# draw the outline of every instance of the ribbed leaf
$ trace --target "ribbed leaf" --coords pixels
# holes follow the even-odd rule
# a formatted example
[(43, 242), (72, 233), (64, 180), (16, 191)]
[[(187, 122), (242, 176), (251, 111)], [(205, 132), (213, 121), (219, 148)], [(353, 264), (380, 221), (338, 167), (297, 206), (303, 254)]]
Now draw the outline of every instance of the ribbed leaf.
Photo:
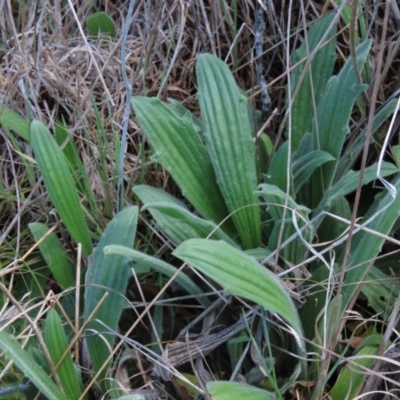
[[(345, 281), (344, 285), (342, 289), (343, 295), (343, 307), (342, 312), (344, 312), (357, 290), (364, 280), (371, 262), (380, 252), (384, 239), (367, 232), (361, 231), (352, 237), (352, 244), (350, 252), (351, 256), (348, 263)], [(392, 183), (397, 191), (394, 201), (390, 193), (386, 191), (376, 197), (375, 201), (368, 212), (363, 219), (364, 221), (382, 209), (387, 208), (383, 212), (374, 219), (368, 226), (368, 228), (385, 235), (389, 233), (392, 227), (399, 215), (400, 203), (400, 178), (398, 175)]]
[[(156, 98), (134, 97), (131, 101), (136, 117), (155, 150), (155, 154), (152, 158), (163, 165), (168, 171), (179, 186), (183, 194), (204, 217), (217, 223), (221, 221), (229, 214), (217, 183), (209, 156), (194, 127), (192, 117), (189, 112), (182, 116), (177, 114), (169, 107)], [(227, 226), (231, 225), (231, 230), (234, 231), (232, 224), (229, 220)]]
[[(291, 110), (292, 118), (292, 150), (295, 151), (298, 147), (303, 135), (312, 131), (313, 124), (315, 123), (314, 114), (314, 104), (319, 104), (327, 82), (331, 76), (336, 58), (335, 49), (336, 42), (335, 38), (336, 32), (336, 25), (329, 32), (326, 37), (325, 42), (317, 52), (310, 64), (310, 68), (305, 74), (302, 83), (300, 80), (304, 70), (306, 60), (300, 65), (293, 70), (291, 78), (292, 88), (292, 96), (300, 84), (300, 87)], [(299, 48), (294, 52), (293, 59), (293, 65), (308, 57), (316, 48), (318, 44), (326, 32), (334, 17), (334, 14), (328, 14), (317, 21), (312, 27), (307, 34), (307, 38)]]
[(46, 396), (50, 399), (64, 400), (68, 400), (69, 398), (61, 392), (61, 391), (42, 369), (25, 350), (23, 350), (15, 338), (4, 331), (0, 331), (0, 347), (21, 371), (23, 375), (30, 379), (35, 386)]
[[(105, 257), (104, 252), (104, 248), (109, 245), (114, 244), (130, 247), (132, 247), (137, 225), (138, 211), (138, 207), (129, 207), (118, 213), (106, 228), (101, 238), (97, 247), (93, 253), (93, 259), (92, 266), (88, 269), (86, 281), (84, 316), (86, 320), (97, 305), (105, 292), (108, 292), (108, 296), (94, 317), (102, 322), (112, 330), (116, 330), (123, 308), (127, 306), (124, 297), (129, 277), (131, 264), (125, 257), (117, 254)], [(89, 351), (95, 371), (98, 371), (109, 355), (109, 348), (104, 341), (108, 342), (111, 349), (115, 338), (111, 335), (105, 335), (103, 340), (99, 336), (93, 335), (88, 335), (87, 342)], [(106, 329), (96, 321), (91, 321), (87, 328), (102, 332)], [(106, 373), (106, 368), (102, 376)]]
[[(339, 75), (331, 77), (326, 86), (322, 100), (318, 105), (317, 114), (318, 128), (313, 128), (313, 135), (314, 149), (328, 152), (334, 157), (336, 161), (325, 163), (321, 168), (321, 173), (318, 171), (314, 174), (312, 182), (308, 189), (310, 192), (310, 206), (314, 207), (318, 205), (324, 191), (331, 186), (337, 164), (339, 160), (345, 138), (349, 131), (348, 126), (351, 112), (355, 101), (358, 95), (367, 88), (367, 85), (358, 83), (351, 58), (349, 58), (340, 72)], [(356, 60), (359, 71), (361, 70), (366, 60), (372, 42), (369, 40), (362, 43), (357, 47), (356, 54)]]
[(254, 259), (223, 241), (214, 241), (202, 239), (191, 239), (181, 244), (173, 253), (177, 257), (188, 263), (203, 273), (223, 287), (231, 294), (244, 297), (259, 304), (266, 309), (277, 313), (284, 317), (301, 336), (302, 334), (302, 329), (296, 308), (287, 292), (281, 282), (268, 270), (257, 263)]
[(177, 245), (190, 238), (206, 238), (213, 231), (212, 239), (222, 239), (235, 246), (233, 241), (224, 233), (222, 229), (218, 228), (215, 223), (200, 218), (189, 211), (184, 204), (163, 190), (154, 188), (146, 185), (140, 185), (133, 188), (134, 192), (144, 204), (143, 210), (148, 210), (156, 222), (158, 227), (162, 231)]
[(351, 360), (364, 368), (358, 367), (352, 363), (347, 363), (345, 367), (340, 374), (332, 390), (329, 394), (329, 398), (333, 400), (339, 400), (352, 399), (356, 398), (358, 394), (362, 394), (360, 390), (366, 381), (366, 372), (365, 368), (367, 369), (371, 368), (375, 360), (375, 356), (379, 354), (380, 345), (383, 339), (382, 335), (374, 335), (365, 339), (361, 344), (353, 357), (351, 357)]
[[(72, 264), (69, 260), (66, 252), (60, 241), (54, 233), (50, 233), (39, 245), (40, 251), (56, 281), (61, 287), (65, 289), (73, 286), (75, 282)], [(49, 230), (47, 226), (38, 222), (28, 224), (35, 241), (38, 242)]]
[(212, 161), (218, 184), (225, 199), (229, 212), (234, 212), (232, 217), (241, 238), (244, 248), (252, 248), (259, 247), (261, 242), (260, 233), (260, 213), (257, 200), (253, 193), (257, 186), (257, 175), (255, 161), (254, 128), (247, 98), (237, 86), (227, 65), (216, 57), (208, 54), (203, 54), (198, 57), (196, 69), (199, 89), (198, 94), (203, 121), (204, 137), (208, 152)]
[[(135, 261), (156, 271), (170, 278), (177, 272), (177, 268), (163, 261), (135, 250), (123, 246), (111, 245), (104, 248), (104, 254), (107, 255), (116, 254), (131, 258)], [(195, 295), (202, 294), (203, 292), (185, 273), (181, 272), (175, 279), (178, 284), (186, 291), (190, 294)], [(209, 301), (200, 296), (197, 300), (206, 307), (209, 306)]]
[(263, 390), (257, 387), (242, 383), (237, 382), (219, 381), (212, 381), (207, 383), (207, 390), (210, 395), (212, 400), (241, 400), (245, 399), (260, 400), (273, 400), (278, 399), (277, 394)]
[[(68, 342), (60, 319), (57, 313), (53, 308), (47, 313), (45, 328), (45, 337), (48, 350), (54, 364), (56, 366), (68, 347)], [(79, 399), (82, 393), (81, 383), (79, 382), (72, 359), (71, 354), (67, 354), (57, 370), (57, 374), (64, 390), (70, 400)]]
[[(350, 171), (344, 176), (329, 189), (326, 193), (320, 205), (321, 207), (323, 206), (330, 205), (333, 200), (339, 197), (345, 196), (350, 193), (354, 192), (357, 188), (359, 181), (360, 171)], [(364, 185), (376, 179), (377, 179), (377, 164), (365, 168), (362, 184)], [(400, 171), (394, 164), (385, 162), (381, 164), (380, 176), (382, 177), (390, 176)]]
[(31, 144), (42, 176), (51, 200), (69, 232), (76, 242), (82, 244), (82, 251), (87, 257), (92, 251), (92, 247), (88, 228), (84, 219), (80, 203), (72, 177), (63, 153), (48, 129), (40, 121), (33, 121), (31, 124)]

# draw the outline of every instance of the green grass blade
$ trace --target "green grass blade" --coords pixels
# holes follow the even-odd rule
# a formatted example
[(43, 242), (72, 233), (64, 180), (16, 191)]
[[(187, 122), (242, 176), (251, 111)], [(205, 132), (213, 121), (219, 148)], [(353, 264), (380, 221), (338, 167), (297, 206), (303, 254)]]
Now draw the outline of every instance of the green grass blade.
[[(115, 244), (132, 247), (135, 235), (138, 215), (138, 207), (129, 207), (118, 213), (106, 228), (96, 248), (93, 253), (93, 260), (91, 268), (88, 269), (86, 281), (84, 316), (85, 321), (97, 305), (105, 292), (108, 292), (108, 296), (94, 317), (102, 322), (112, 330), (116, 330), (122, 311), (127, 306), (124, 297), (130, 273), (131, 262), (119, 254), (105, 257), (104, 250), (107, 245)], [(109, 355), (109, 348), (112, 348), (115, 338), (111, 335), (105, 335), (103, 340), (98, 336), (90, 335), (87, 339), (88, 348), (93, 364), (94, 370), (98, 371)], [(88, 328), (102, 332), (106, 329), (96, 321), (92, 321), (88, 324)], [(106, 368), (101, 376), (102, 378), (106, 372)], [(104, 341), (108, 342), (108, 346)]]
[[(75, 279), (73, 273), (73, 267), (64, 248), (57, 237), (54, 233), (50, 233), (39, 245), (40, 251), (56, 281), (64, 290), (75, 285)], [(38, 242), (49, 230), (47, 226), (38, 222), (29, 224), (29, 228), (35, 241)]]
[[(292, 150), (295, 151), (298, 147), (303, 135), (312, 131), (313, 124), (315, 124), (314, 113), (314, 105), (319, 103), (326, 85), (332, 73), (336, 58), (335, 49), (336, 42), (335, 38), (336, 32), (336, 25), (327, 34), (325, 41), (328, 42), (318, 50), (310, 64), (310, 69), (305, 74), (302, 83), (300, 80), (304, 70), (305, 65), (305, 61), (293, 70), (291, 78), (292, 84), (292, 96), (296, 90), (298, 85), (301, 85), (293, 104), (291, 111), (292, 115)], [(326, 16), (318, 20), (307, 33), (308, 49), (305, 42), (294, 52), (293, 59), (293, 64), (296, 64), (305, 58), (316, 49), (318, 44), (326, 32), (334, 17), (334, 14), (327, 14)]]
[(227, 290), (230, 294), (240, 296), (255, 302), (266, 309), (277, 313), (286, 319), (289, 324), (302, 336), (302, 329), (297, 311), (289, 295), (283, 285), (270, 271), (258, 264), (255, 260), (239, 250), (222, 241), (214, 241), (202, 239), (190, 239), (179, 246), (173, 253), (177, 257), (188, 263), (209, 277)]
[[(218, 186), (209, 156), (193, 124), (192, 117), (188, 111), (184, 116), (177, 114), (169, 107), (156, 98), (135, 97), (131, 100), (136, 117), (155, 150), (155, 154), (152, 158), (165, 167), (182, 190), (184, 196), (188, 199), (204, 218), (219, 223), (229, 214)], [(233, 232), (232, 222), (228, 221), (223, 227)]]
[[(60, 319), (55, 309), (51, 309), (47, 314), (45, 326), (45, 338), (47, 347), (52, 360), (55, 366), (57, 364), (67, 349), (68, 347), (68, 342)], [(57, 374), (64, 390), (70, 400), (78, 400), (82, 393), (82, 387), (75, 370), (71, 355), (67, 354), (57, 370)]]
[(33, 121), (31, 124), (31, 144), (42, 176), (51, 200), (69, 232), (76, 242), (82, 244), (82, 251), (87, 257), (92, 251), (92, 246), (88, 228), (84, 219), (81, 206), (71, 174), (63, 153), (48, 129), (40, 121)]
[[(103, 250), (106, 255), (116, 254), (131, 258), (135, 261), (152, 269), (170, 278), (177, 272), (177, 268), (163, 261), (151, 256), (145, 254), (136, 250), (121, 246), (115, 245), (110, 245)], [(193, 295), (202, 294), (203, 292), (187, 275), (182, 272), (175, 278), (176, 281), (184, 290)], [(197, 300), (206, 307), (210, 305), (209, 301), (200, 296)]]
[(198, 57), (196, 68), (199, 90), (198, 94), (203, 122), (205, 142), (212, 162), (218, 183), (229, 211), (234, 213), (232, 218), (239, 233), (244, 249), (259, 247), (261, 243), (260, 226), (260, 211), (258, 205), (258, 201), (253, 192), (257, 187), (256, 154), (255, 156), (253, 115), (250, 113), (248, 100), (236, 84), (232, 74), (226, 64), (214, 56), (207, 54), (203, 54)]
[(61, 392), (61, 391), (36, 362), (32, 358), (27, 352), (28, 351), (22, 349), (16, 339), (4, 331), (0, 331), (0, 347), (21, 371), (26, 377), (30, 379), (35, 386), (49, 399), (62, 400), (68, 400), (69, 398)]

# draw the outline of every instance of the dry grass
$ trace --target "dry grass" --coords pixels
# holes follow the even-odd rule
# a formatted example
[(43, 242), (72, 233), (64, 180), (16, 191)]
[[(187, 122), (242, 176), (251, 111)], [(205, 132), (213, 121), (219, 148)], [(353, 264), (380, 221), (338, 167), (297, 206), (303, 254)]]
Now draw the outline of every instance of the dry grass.
[[(247, 92), (257, 108), (261, 108), (259, 80), (256, 66), (260, 61), (274, 112), (268, 127), (268, 134), (279, 144), (284, 125), (285, 95), (286, 78), (291, 66), (287, 62), (288, 56), (301, 44), (306, 26), (328, 12), (335, 12), (335, 1), (295, 1), (291, 9), (288, 2), (275, 1), (237, 0), (237, 11), (233, 8), (236, 2), (220, 1), (147, 1), (137, 2), (126, 40), (127, 60), (121, 60), (121, 40), (112, 40), (108, 37), (88, 38), (84, 21), (94, 10), (89, 1), (75, 1), (76, 20), (70, 2), (47, 2), (19, 3), (9, 0), (0, 0), (1, 51), (0, 60), (0, 105), (6, 105), (27, 119), (38, 119), (53, 129), (56, 121), (65, 120), (78, 148), (101, 208), (106, 196), (97, 167), (100, 143), (97, 122), (101, 119), (106, 134), (107, 172), (111, 192), (115, 194), (117, 168), (116, 161), (115, 135), (122, 132), (126, 94), (126, 88), (121, 75), (121, 62), (125, 64), (129, 82), (133, 82), (133, 94), (177, 99), (195, 114), (199, 113), (196, 98), (196, 82), (194, 70), (197, 54), (210, 51), (229, 63), (241, 88)], [(0, 224), (2, 228), (2, 264), (9, 266), (33, 248), (27, 227), (28, 222), (51, 219), (44, 189), (25, 167), (26, 159), (21, 158), (21, 153), (32, 154), (28, 144), (18, 139), (19, 149), (2, 133), (0, 141), (1, 161), (1, 182), (5, 190), (0, 198)], [(364, 0), (366, 35), (374, 40), (371, 56), (372, 77), (378, 63), (379, 45), (383, 29), (387, 28), (382, 72), (380, 77), (376, 108), (399, 91), (400, 49), (400, 14), (397, 3), (393, 1), (389, 20), (384, 21), (384, 5)], [(165, 171), (149, 161), (150, 150), (143, 139), (139, 128), (132, 115), (129, 120), (127, 145), (125, 151), (124, 172), (127, 201), (134, 202), (129, 190), (135, 182), (143, 182), (176, 190)], [(116, 0), (103, 2), (100, 8), (113, 18), (117, 28), (117, 38), (121, 38), (129, 2)], [(341, 21), (338, 30), (338, 69), (351, 54), (349, 27)], [(255, 39), (255, 16), (260, 3), (265, 3), (262, 57), (257, 58), (254, 51)], [(154, 296), (154, 282), (148, 281), (145, 286), (144, 298)], [(395, 122), (392, 144), (399, 143), (399, 121)], [(353, 129), (358, 129), (358, 118), (368, 116), (368, 108), (365, 115), (353, 115)], [(10, 274), (4, 278), (12, 291), (14, 275)], [(387, 356), (397, 361), (399, 355), (393, 350)], [(390, 368), (385, 364), (376, 366), (376, 372)], [(293, 392), (293, 397), (306, 398), (299, 390)], [(366, 96), (371, 97), (374, 83), (373, 79)], [(195, 316), (191, 311), (179, 309), (181, 314)], [(139, 363), (144, 376), (145, 367)], [(100, 117), (96, 118), (95, 104)], [(66, 236), (64, 245), (70, 245)], [(115, 195), (111, 202), (115, 208)], [(19, 267), (27, 267), (23, 261)], [(126, 373), (121, 366), (121, 374)]]

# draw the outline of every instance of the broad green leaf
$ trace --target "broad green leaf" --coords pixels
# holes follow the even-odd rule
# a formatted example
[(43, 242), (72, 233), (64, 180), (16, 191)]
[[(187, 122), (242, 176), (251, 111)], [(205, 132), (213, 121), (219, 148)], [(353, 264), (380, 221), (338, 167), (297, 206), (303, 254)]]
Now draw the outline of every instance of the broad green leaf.
[[(135, 236), (138, 214), (137, 206), (124, 209), (113, 218), (106, 228), (97, 246), (93, 252), (93, 260), (87, 271), (85, 297), (84, 315), (85, 321), (98, 304), (103, 295), (107, 292), (108, 296), (93, 318), (98, 319), (111, 330), (116, 331), (122, 311), (126, 307), (125, 294), (130, 273), (131, 263), (124, 257), (117, 254), (105, 257), (104, 248), (109, 245), (115, 244), (132, 247)], [(92, 333), (87, 338), (88, 347), (94, 370), (98, 371), (109, 355), (109, 350), (112, 346), (115, 338), (111, 335), (104, 335), (103, 339)], [(95, 321), (91, 321), (88, 325), (87, 329), (104, 332), (104, 326)], [(104, 377), (106, 368), (100, 377)]]
[(179, 246), (173, 253), (177, 257), (188, 263), (213, 280), (226, 289), (228, 293), (246, 298), (257, 303), (266, 309), (278, 313), (288, 321), (301, 337), (302, 333), (302, 329), (296, 308), (282, 283), (268, 270), (260, 265), (254, 259), (223, 241), (214, 241), (202, 239), (190, 239)]
[[(312, 207), (317, 206), (321, 199), (323, 192), (331, 186), (342, 149), (345, 138), (349, 131), (349, 120), (354, 103), (358, 95), (367, 88), (367, 85), (358, 83), (353, 64), (353, 60), (349, 58), (338, 75), (330, 78), (327, 84), (321, 101), (318, 105), (316, 118), (318, 123), (318, 128), (314, 127), (313, 132), (314, 149), (328, 152), (334, 157), (336, 161), (328, 162), (322, 165), (319, 171), (314, 174), (311, 184), (308, 186), (310, 202), (306, 204)], [(356, 61), (358, 69), (361, 70), (365, 62), (371, 46), (371, 40), (367, 40), (359, 45), (356, 50)]]
[[(104, 248), (104, 254), (107, 255), (116, 254), (131, 258), (136, 262), (140, 263), (141, 267), (145, 266), (158, 272), (170, 278), (177, 272), (177, 268), (161, 260), (138, 251), (123, 246), (111, 245)], [(184, 290), (193, 295), (198, 295), (204, 293), (185, 273), (181, 272), (176, 276), (175, 280), (182, 288)], [(197, 301), (205, 306), (209, 306), (209, 301), (202, 297), (198, 297)]]
[(29, 143), (29, 123), (18, 114), (9, 108), (4, 105), (0, 104), (0, 126), (4, 127), (7, 130), (12, 130)]
[(138, 185), (132, 189), (134, 192), (144, 204), (143, 210), (148, 210), (157, 223), (158, 228), (163, 231), (176, 245), (190, 238), (205, 238), (213, 231), (212, 239), (222, 239), (234, 245), (234, 242), (224, 233), (222, 229), (217, 227), (213, 222), (204, 220), (195, 215), (188, 210), (184, 204), (163, 190), (154, 188), (146, 185)]
[[(204, 218), (217, 223), (221, 222), (229, 213), (216, 181), (210, 158), (204, 145), (201, 141), (194, 126), (191, 114), (187, 112), (183, 117), (175, 113), (157, 98), (133, 97), (131, 101), (136, 117), (155, 150), (155, 154), (152, 158), (163, 165), (168, 171), (179, 186), (184, 196), (188, 199)], [(230, 233), (235, 231), (230, 219), (224, 226)]]
[(72, 177), (64, 155), (62, 151), (49, 131), (40, 121), (33, 121), (31, 124), (31, 144), (42, 176), (51, 200), (69, 232), (76, 242), (82, 244), (82, 251), (87, 256), (91, 254), (92, 248), (91, 241), (88, 228), (84, 219), (80, 203)]
[(269, 392), (253, 386), (246, 384), (237, 382), (219, 381), (212, 381), (207, 383), (206, 387), (208, 392), (211, 396), (211, 400), (241, 400), (245, 399), (258, 400), (275, 400), (279, 398), (275, 393)]
[(329, 26), (334, 18), (334, 14), (328, 14), (317, 21), (308, 32), (305, 40), (301, 46), (294, 52), (293, 59), (294, 65), (304, 59), (306, 60), (293, 70), (291, 78), (292, 88), (292, 94), (293, 96), (299, 84), (300, 88), (297, 94), (291, 109), (292, 125), (292, 150), (296, 151), (304, 134), (311, 132), (315, 123), (314, 115), (315, 105), (319, 104), (324, 90), (328, 80), (331, 76), (336, 59), (335, 46), (336, 25), (329, 31), (325, 38), (325, 42), (316, 53), (310, 64), (310, 68), (305, 73), (303, 81), (301, 79), (305, 66), (307, 57), (316, 49), (318, 44), (326, 33)]
[[(56, 281), (64, 289), (74, 286), (75, 280), (73, 273), (73, 267), (64, 248), (55, 234), (56, 233), (50, 233), (39, 245), (40, 251)], [(49, 230), (47, 226), (38, 222), (29, 224), (29, 228), (35, 241), (38, 242)]]
[[(59, 361), (64, 354), (68, 347), (68, 342), (60, 319), (55, 309), (51, 309), (47, 314), (45, 326), (45, 339), (48, 350), (54, 365), (57, 365)], [(74, 366), (71, 355), (68, 353), (58, 368), (57, 373), (65, 393), (67, 393), (70, 400), (79, 400), (82, 393), (81, 381), (79, 382)]]
[(109, 37), (116, 38), (116, 30), (115, 23), (109, 15), (104, 12), (99, 11), (89, 16), (86, 21), (86, 25), (89, 35), (96, 37), (101, 34), (105, 34), (111, 36)]
[(57, 122), (55, 124), (55, 139), (59, 146), (64, 146), (63, 151), (65, 155), (77, 188), (80, 193), (85, 196), (85, 200), (90, 204), (92, 210), (96, 210), (96, 200), (93, 193), (88, 175), (79, 155), (78, 151), (69, 133), (65, 123)]
[(347, 363), (346, 365), (340, 374), (332, 390), (329, 394), (329, 398), (333, 400), (344, 400), (348, 399), (350, 400), (356, 398), (358, 394), (362, 394), (360, 391), (366, 381), (366, 369), (370, 369), (375, 361), (375, 357), (379, 354), (380, 345), (383, 339), (382, 335), (375, 335), (369, 337), (363, 341), (356, 352), (350, 359), (357, 364), (366, 368), (361, 368), (352, 363)]
[(255, 132), (253, 117), (250, 112), (248, 99), (238, 87), (227, 65), (213, 55), (203, 54), (198, 57), (196, 68), (199, 90), (198, 95), (203, 123), (204, 137), (207, 149), (213, 165), (217, 181), (226, 203), (241, 239), (243, 245), (245, 249), (259, 247), (261, 243), (260, 228), (260, 212), (257, 199), (253, 193), (257, 186), (257, 177), (254, 138)]
[(65, 400), (69, 399), (55, 384), (42, 369), (24, 349), (23, 350), (15, 338), (4, 331), (0, 331), (0, 347), (21, 371), (24, 376), (28, 377), (35, 386), (46, 396), (50, 399)]
[[(212, 222), (200, 218), (186, 210), (178, 206), (167, 203), (150, 203), (142, 208), (143, 211), (148, 209), (152, 215), (155, 210), (160, 212), (168, 222), (169, 226), (168, 228), (169, 232), (174, 232), (172, 237), (179, 240), (173, 242), (177, 245), (188, 239), (195, 238), (210, 238), (216, 240), (223, 240), (232, 245), (237, 247), (234, 241)], [(166, 227), (163, 230), (167, 232)]]
[(392, 154), (396, 165), (400, 170), (400, 145), (394, 145), (396, 146), (392, 146), (391, 151), (392, 149)]

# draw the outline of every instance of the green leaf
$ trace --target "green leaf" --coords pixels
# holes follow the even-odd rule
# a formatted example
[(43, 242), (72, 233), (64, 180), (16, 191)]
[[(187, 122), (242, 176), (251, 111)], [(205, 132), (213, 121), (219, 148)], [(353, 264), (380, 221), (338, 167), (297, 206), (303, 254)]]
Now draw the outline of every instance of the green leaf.
[(22, 349), (16, 339), (4, 331), (0, 331), (0, 347), (21, 371), (23, 375), (30, 379), (35, 386), (46, 396), (50, 399), (63, 400), (68, 400), (69, 398), (61, 392), (61, 391), (36, 362), (32, 358), (27, 352), (28, 351)]
[[(329, 395), (332, 400), (352, 399), (356, 398), (363, 386), (364, 382), (366, 382), (366, 369), (358, 367), (352, 363), (347, 363), (345, 367), (340, 374), (332, 390)], [(360, 348), (351, 359), (353, 361), (357, 364), (366, 368), (367, 369), (371, 368), (376, 359), (375, 356), (379, 355), (380, 344), (383, 339), (382, 335), (374, 335), (366, 339), (360, 344)]]
[(196, 68), (199, 90), (198, 94), (203, 124), (205, 142), (212, 162), (218, 183), (228, 208), (245, 249), (259, 247), (261, 243), (260, 226), (260, 212), (257, 199), (253, 193), (257, 186), (257, 177), (254, 139), (255, 131), (253, 123), (253, 116), (249, 111), (249, 103), (247, 98), (237, 86), (231, 72), (226, 64), (211, 54), (203, 54), (198, 57)]
[(108, 35), (112, 38), (116, 38), (116, 29), (115, 24), (111, 17), (104, 12), (96, 12), (87, 18), (86, 23), (87, 29), (90, 36), (96, 37), (102, 34)]
[(80, 203), (73, 180), (63, 153), (48, 129), (40, 121), (33, 121), (31, 124), (31, 144), (42, 176), (51, 200), (69, 232), (76, 242), (82, 244), (82, 251), (87, 257), (92, 251), (92, 247), (88, 228), (84, 219)]
[(314, 150), (309, 153), (303, 156), (293, 162), (293, 170), (294, 192), (297, 193), (305, 183), (309, 181), (310, 178), (317, 168), (329, 161), (333, 161), (334, 159), (329, 153), (322, 151)]
[[(56, 365), (64, 354), (68, 347), (68, 342), (60, 319), (55, 309), (51, 309), (47, 314), (45, 328), (45, 337), (48, 350), (54, 365)], [(82, 393), (82, 388), (77, 376), (72, 359), (71, 354), (68, 353), (60, 365), (57, 371), (57, 374), (64, 390), (70, 400), (79, 399)]]
[[(124, 297), (130, 273), (131, 263), (122, 256), (117, 254), (105, 257), (104, 248), (109, 245), (114, 244), (132, 247), (136, 231), (138, 212), (138, 207), (128, 207), (116, 215), (106, 228), (93, 255), (93, 261), (87, 272), (85, 298), (84, 316), (85, 321), (97, 305), (106, 291), (108, 296), (93, 318), (100, 320), (112, 331), (116, 331), (122, 311), (127, 305)], [(109, 351), (114, 342), (114, 336), (107, 334), (103, 339), (97, 335), (90, 334), (87, 339), (88, 348), (95, 372), (99, 370), (109, 355)], [(87, 329), (104, 332), (104, 326), (95, 321), (91, 321), (88, 325)], [(100, 380), (106, 374), (106, 368), (100, 376)]]
[[(104, 248), (104, 254), (107, 255), (116, 254), (128, 257), (139, 263), (141, 267), (145, 266), (154, 270), (170, 278), (177, 272), (177, 268), (163, 261), (133, 249), (122, 246), (115, 245), (111, 245)], [(190, 294), (195, 295), (202, 294), (203, 292), (185, 273), (181, 272), (176, 276), (175, 280), (182, 288)], [(210, 305), (209, 301), (203, 297), (198, 297), (197, 301), (206, 307)]]
[[(206, 219), (219, 223), (229, 214), (218, 186), (209, 156), (194, 127), (191, 114), (188, 112), (183, 116), (176, 114), (166, 105), (156, 98), (134, 97), (131, 101), (136, 117), (155, 150), (155, 154), (152, 158), (164, 166), (179, 186), (183, 194)], [(234, 232), (235, 230), (230, 219), (222, 227), (229, 232)]]
[[(40, 251), (56, 281), (64, 290), (75, 285), (75, 279), (73, 273), (73, 267), (64, 248), (57, 237), (54, 233), (50, 233), (39, 245)], [(29, 224), (29, 228), (35, 241), (38, 242), (49, 230), (47, 226), (38, 222)]]
[[(291, 111), (292, 121), (292, 150), (295, 151), (298, 147), (303, 135), (312, 131), (315, 123), (314, 114), (315, 105), (320, 103), (326, 84), (332, 73), (336, 58), (335, 49), (336, 42), (335, 38), (336, 34), (336, 24), (327, 34), (325, 41), (312, 59), (309, 70), (305, 74), (302, 83), (301, 79), (305, 66), (305, 61), (293, 70), (291, 78), (292, 88), (292, 95), (294, 95), (298, 85), (301, 85), (293, 104)], [(310, 53), (314, 52), (334, 18), (334, 14), (328, 14), (317, 21), (308, 32), (306, 39), (300, 47), (294, 52), (293, 59), (293, 64), (296, 64), (302, 60), (308, 58)]]
[(253, 386), (246, 384), (237, 382), (217, 381), (211, 381), (206, 384), (207, 390), (210, 395), (212, 400), (241, 400), (245, 399), (258, 400), (274, 400), (278, 399), (275, 393), (269, 392)]
[[(360, 171), (350, 171), (344, 176), (329, 189), (326, 193), (320, 204), (320, 207), (330, 206), (330, 205), (334, 199), (344, 196), (353, 192), (356, 190), (359, 183)], [(377, 164), (365, 168), (362, 184), (363, 185), (367, 184), (373, 180), (377, 179)], [(386, 177), (394, 174), (400, 171), (396, 166), (391, 163), (383, 162), (381, 166), (380, 173), (381, 177)]]
[[(287, 173), (288, 161), (291, 156), (288, 152), (288, 147), (289, 143), (285, 141), (279, 148), (273, 156), (267, 175), (264, 175), (264, 183), (276, 186), (283, 191), (286, 192), (287, 188)], [(290, 184), (290, 194), (293, 195), (293, 169), (292, 167), (289, 174)]]
[[(345, 281), (342, 289), (343, 293), (343, 304), (342, 313), (346, 310), (350, 302), (365, 278), (371, 262), (380, 252), (384, 239), (383, 237), (379, 237), (368, 232), (362, 231), (352, 237), (352, 245), (350, 251), (351, 256), (346, 267), (347, 269)], [(385, 235), (389, 234), (391, 228), (399, 216), (400, 204), (400, 177), (397, 175), (395, 181), (391, 183), (397, 192), (394, 200), (390, 192), (386, 191), (377, 196), (372, 206), (363, 220), (367, 220), (379, 211), (385, 210), (376, 216), (368, 226), (369, 229)]]
[(215, 281), (233, 295), (241, 296), (255, 302), (270, 311), (278, 313), (288, 321), (301, 337), (302, 335), (302, 329), (296, 308), (282, 283), (268, 270), (257, 263), (254, 259), (223, 241), (214, 241), (202, 239), (190, 239), (179, 246), (173, 253), (177, 257), (188, 263)]
[(12, 130), (29, 143), (29, 126), (28, 122), (15, 112), (9, 108), (4, 105), (0, 104), (0, 125), (7, 130)]
[[(331, 186), (345, 138), (349, 131), (348, 126), (351, 112), (355, 101), (358, 95), (367, 88), (367, 85), (358, 83), (351, 58), (349, 58), (340, 72), (339, 75), (331, 77), (327, 84), (321, 101), (318, 105), (316, 118), (318, 122), (318, 128), (313, 128), (313, 137), (314, 149), (328, 152), (335, 158), (336, 162), (332, 161), (324, 164), (321, 168), (321, 174), (318, 170), (314, 175), (309, 188), (311, 201), (309, 204), (313, 207), (317, 206), (322, 197), (322, 193)], [(359, 45), (356, 50), (356, 62), (359, 70), (361, 70), (365, 62), (371, 46), (371, 40), (367, 40)]]
[[(337, 170), (335, 174), (335, 182), (342, 178), (349, 170), (362, 151), (363, 150), (367, 132), (367, 126), (357, 137), (349, 148), (345, 152), (341, 158), (337, 167)], [(397, 99), (393, 99), (382, 106), (377, 112), (374, 117), (372, 129), (372, 133), (375, 134), (382, 125), (393, 113), (396, 108), (397, 103)], [(370, 141), (373, 142), (373, 139)]]

